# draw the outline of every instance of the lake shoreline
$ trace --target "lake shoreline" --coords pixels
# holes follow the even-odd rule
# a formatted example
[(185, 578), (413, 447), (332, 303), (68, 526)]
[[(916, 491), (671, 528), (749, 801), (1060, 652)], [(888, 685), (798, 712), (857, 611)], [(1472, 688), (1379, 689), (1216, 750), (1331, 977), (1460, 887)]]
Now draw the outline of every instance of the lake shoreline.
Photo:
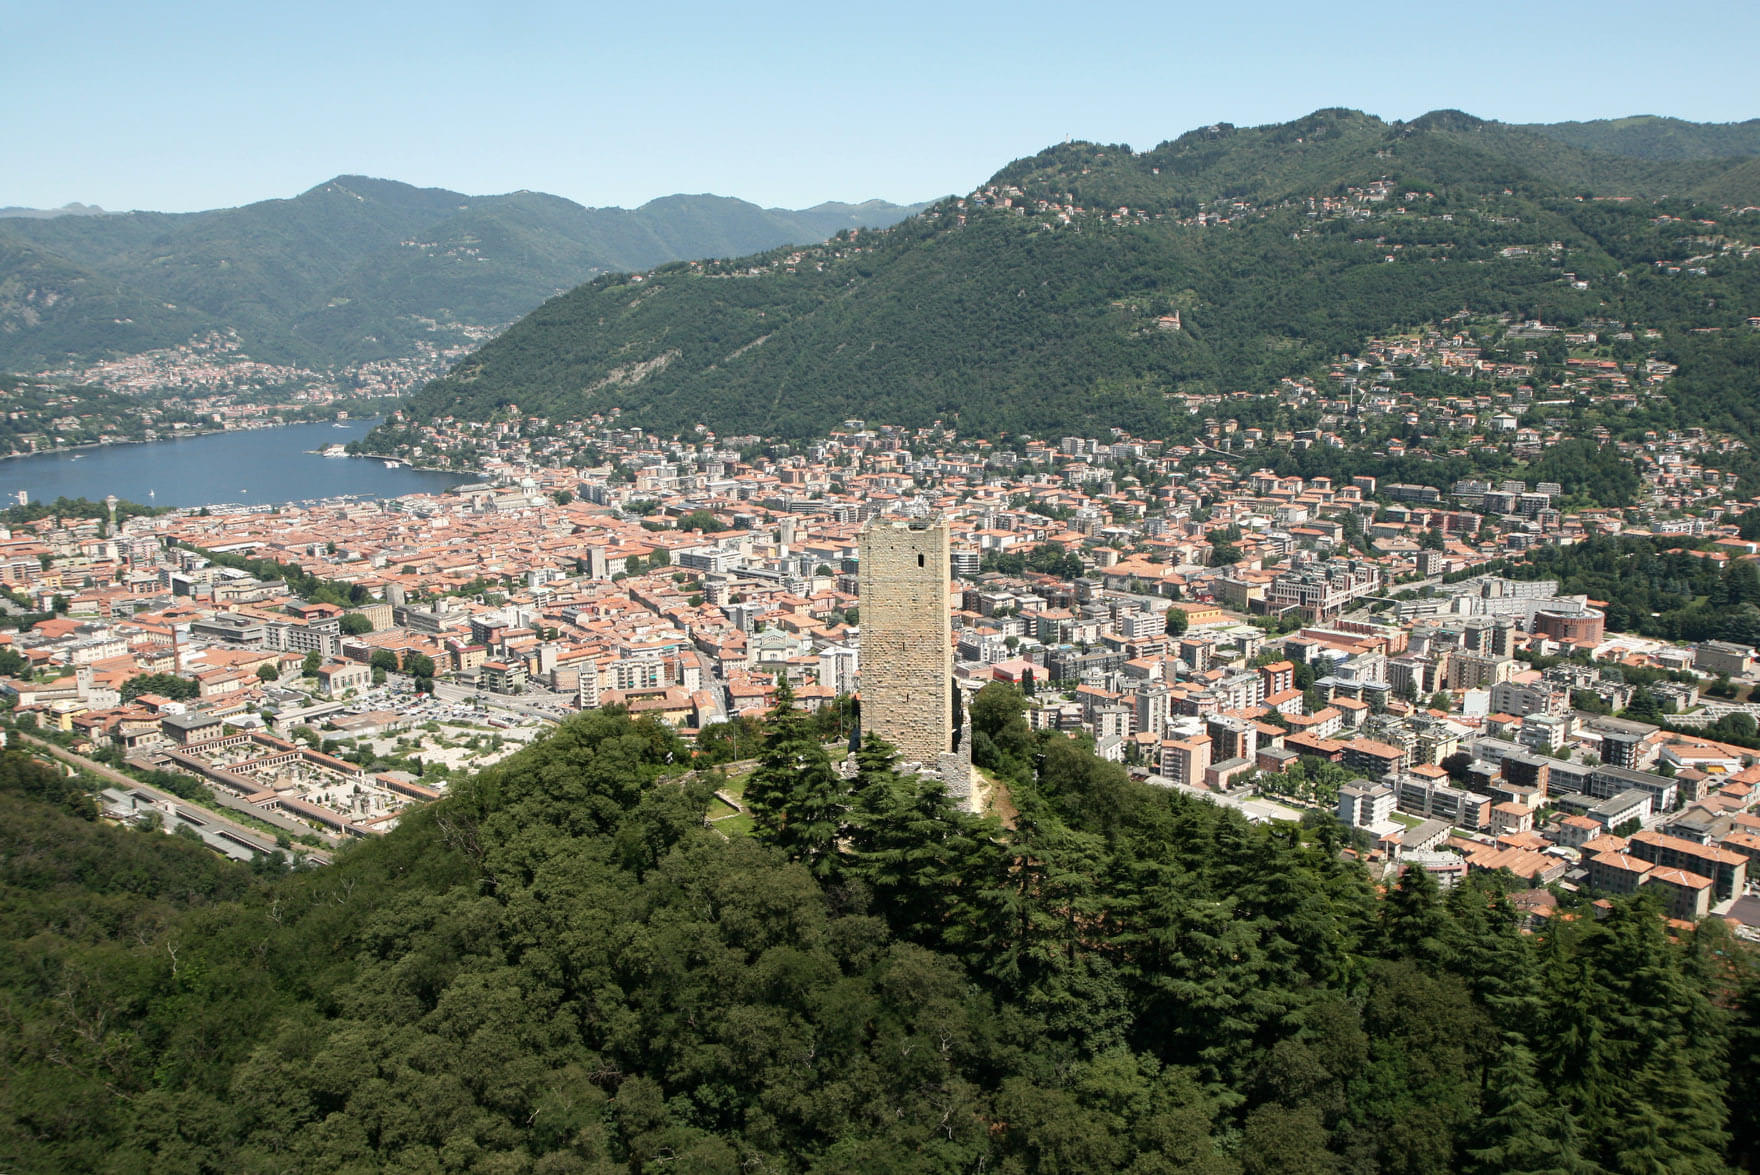
[(0, 495), (7, 501), (47, 502), (59, 497), (101, 499), (110, 494), (147, 505), (177, 508), (222, 504), (262, 505), (343, 497), (385, 499), (416, 493), (440, 493), (482, 477), (481, 471), (427, 470), (403, 462), (387, 468), (386, 457), (336, 464), (322, 454), (332, 445), (356, 442), (376, 425), (376, 418), (361, 417), (344, 421), (324, 420), (184, 432), (152, 441), (126, 440), (43, 450), (0, 465)]
[(256, 432), (307, 425), (336, 423), (335, 416), (313, 420), (291, 421), (259, 425), (246, 425), (230, 428), (223, 426), (178, 430), (153, 438), (126, 438), (108, 441), (94, 441), (71, 445), (59, 445), (27, 452), (9, 452), (0, 454), (0, 461), (99, 450), (105, 450), (138, 445), (145, 445), (231, 433)]

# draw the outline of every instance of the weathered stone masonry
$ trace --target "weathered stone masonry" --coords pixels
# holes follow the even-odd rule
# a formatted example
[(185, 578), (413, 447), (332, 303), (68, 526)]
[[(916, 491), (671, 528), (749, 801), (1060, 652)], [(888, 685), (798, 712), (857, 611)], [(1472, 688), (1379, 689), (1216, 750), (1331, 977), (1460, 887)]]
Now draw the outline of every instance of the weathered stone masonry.
[(952, 745), (952, 650), (949, 637), (950, 545), (947, 523), (876, 519), (863, 531), (860, 560), (860, 669), (863, 724), (899, 748), (901, 761), (935, 769)]

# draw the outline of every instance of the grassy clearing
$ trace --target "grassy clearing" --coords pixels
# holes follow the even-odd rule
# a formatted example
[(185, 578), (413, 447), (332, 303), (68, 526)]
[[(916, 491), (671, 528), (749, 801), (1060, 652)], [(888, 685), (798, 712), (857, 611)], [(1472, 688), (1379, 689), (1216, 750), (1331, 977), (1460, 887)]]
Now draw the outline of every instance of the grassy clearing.
[(732, 774), (727, 777), (725, 782), (718, 789), (743, 804), (745, 788), (755, 769), (747, 769), (737, 774)]
[(749, 814), (736, 812), (722, 817), (710, 815), (710, 827), (730, 839), (736, 836), (750, 836), (755, 832), (755, 826)]

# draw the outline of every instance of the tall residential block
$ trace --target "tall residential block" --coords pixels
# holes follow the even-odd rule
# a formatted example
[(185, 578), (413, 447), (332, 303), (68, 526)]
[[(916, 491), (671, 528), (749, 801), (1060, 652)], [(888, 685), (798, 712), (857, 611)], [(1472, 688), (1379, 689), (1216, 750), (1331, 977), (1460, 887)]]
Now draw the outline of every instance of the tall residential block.
[(860, 671), (863, 727), (878, 733), (898, 748), (901, 761), (934, 770), (953, 748), (952, 651), (950, 640), (950, 544), (946, 521), (875, 519), (863, 530), (860, 555)]

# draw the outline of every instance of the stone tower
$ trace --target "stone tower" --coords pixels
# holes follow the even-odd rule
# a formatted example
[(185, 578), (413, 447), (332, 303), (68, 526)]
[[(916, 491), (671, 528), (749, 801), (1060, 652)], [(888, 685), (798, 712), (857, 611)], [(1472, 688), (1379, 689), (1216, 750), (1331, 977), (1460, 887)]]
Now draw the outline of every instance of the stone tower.
[(969, 761), (969, 746), (960, 746), (963, 755), (954, 755), (953, 662), (950, 640), (950, 537), (945, 521), (875, 519), (863, 530), (860, 557), (860, 671), (863, 727), (877, 732), (898, 748), (901, 761), (942, 776), (951, 794), (964, 795), (970, 783), (949, 759)]

